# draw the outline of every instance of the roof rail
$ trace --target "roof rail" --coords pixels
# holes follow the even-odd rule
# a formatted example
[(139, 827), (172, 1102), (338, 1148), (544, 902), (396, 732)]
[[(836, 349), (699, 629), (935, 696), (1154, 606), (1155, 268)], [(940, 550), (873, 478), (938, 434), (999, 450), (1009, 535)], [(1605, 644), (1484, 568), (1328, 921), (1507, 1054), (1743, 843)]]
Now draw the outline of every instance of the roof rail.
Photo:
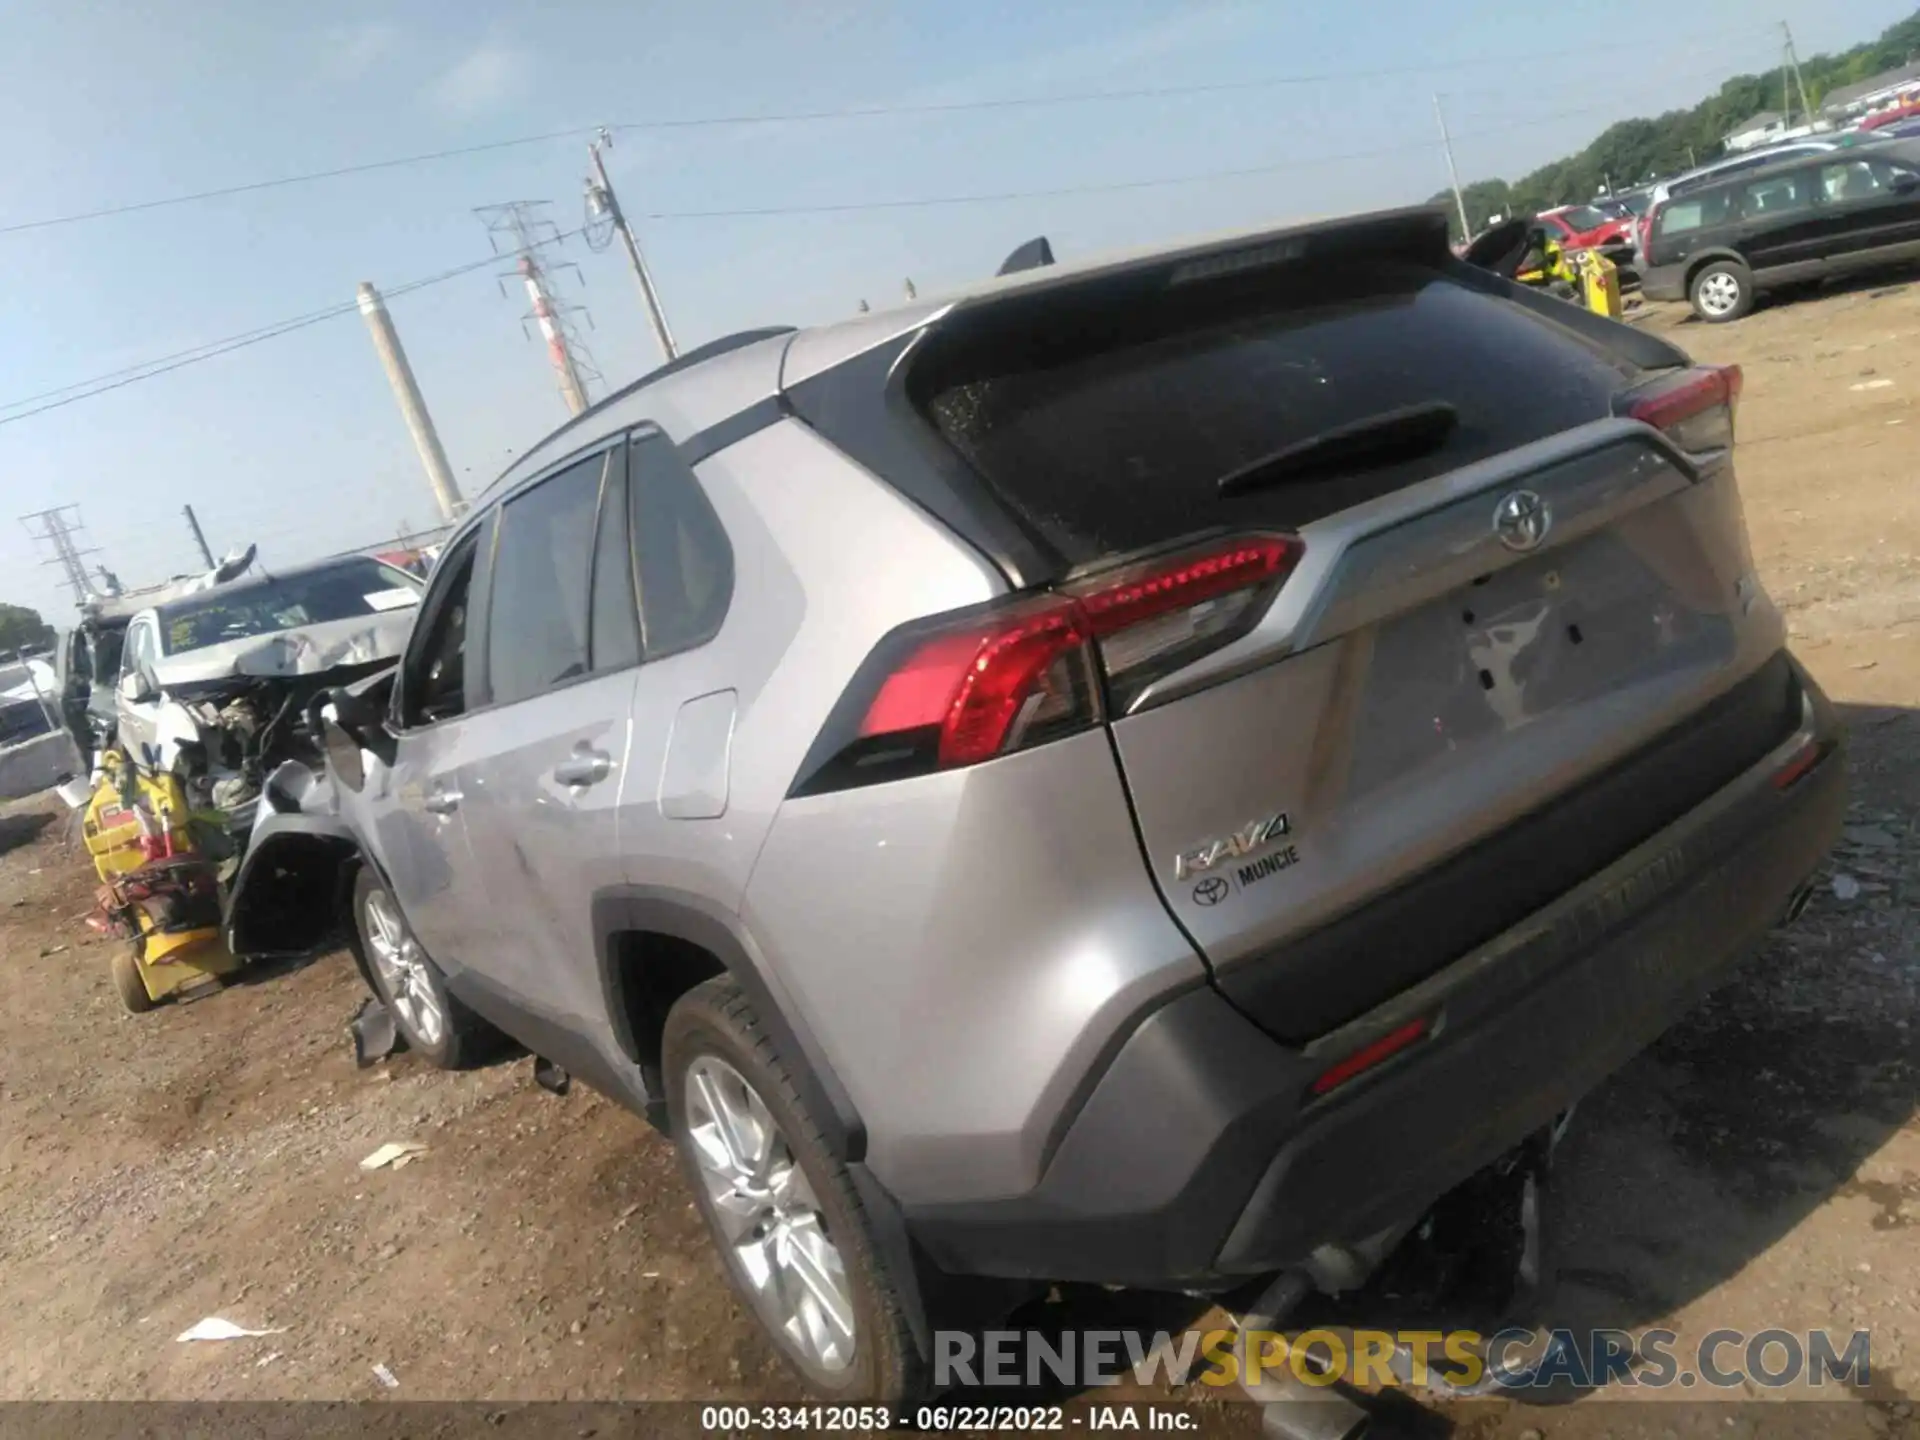
[[(741, 331), (718, 338), (682, 354), (607, 395), (541, 438), (523, 454), (531, 454), (570, 430), (653, 383), (729, 352), (773, 337), (795, 333), (796, 326), (773, 326)], [(488, 483), (486, 490), (490, 490), (521, 462), (516, 459), (501, 476)]]

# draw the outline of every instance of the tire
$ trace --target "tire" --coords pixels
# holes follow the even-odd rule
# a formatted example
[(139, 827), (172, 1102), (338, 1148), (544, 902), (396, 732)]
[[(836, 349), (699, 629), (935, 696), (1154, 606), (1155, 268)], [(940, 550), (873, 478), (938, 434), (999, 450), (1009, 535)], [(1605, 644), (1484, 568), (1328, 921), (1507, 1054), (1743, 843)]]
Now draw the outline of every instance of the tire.
[(1735, 260), (1716, 260), (1702, 267), (1689, 282), (1689, 297), (1694, 313), (1705, 323), (1720, 324), (1738, 320), (1752, 312), (1755, 300), (1753, 276), (1745, 265)]
[[(847, 1167), (832, 1155), (750, 1004), (729, 977), (706, 981), (682, 997), (668, 1014), (663, 1039), (663, 1067), (672, 1132), (687, 1178), (736, 1292), (778, 1350), (816, 1396), (829, 1402), (898, 1406), (923, 1398), (927, 1374)], [(756, 1155), (761, 1161), (752, 1173), (769, 1177), (745, 1195), (738, 1181)], [(750, 1278), (743, 1251), (762, 1262), (768, 1282), (759, 1286)], [(782, 1260), (812, 1261), (806, 1268), (821, 1280), (810, 1286)], [(714, 1117), (726, 1110), (739, 1138), (729, 1145)]]
[(148, 991), (140, 972), (135, 948), (130, 946), (116, 951), (110, 963), (111, 976), (115, 990), (127, 1011), (134, 1014), (142, 1014), (153, 1010), (157, 1004)]
[(443, 976), (414, 937), (395, 898), (371, 867), (362, 866), (356, 877), (352, 899), (354, 922), (367, 963), (366, 972), (380, 1001), (387, 1007), (408, 1046), (440, 1069), (457, 1070), (473, 1065), (497, 1048), (499, 1033), (450, 994)]

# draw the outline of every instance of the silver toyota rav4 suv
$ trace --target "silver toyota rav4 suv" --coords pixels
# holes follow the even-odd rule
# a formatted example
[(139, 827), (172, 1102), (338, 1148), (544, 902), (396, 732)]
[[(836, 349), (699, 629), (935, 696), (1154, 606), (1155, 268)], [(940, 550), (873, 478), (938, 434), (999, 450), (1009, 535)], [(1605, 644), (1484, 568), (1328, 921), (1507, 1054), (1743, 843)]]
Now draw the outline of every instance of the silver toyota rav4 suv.
[(1802, 899), (1845, 809), (1840, 733), (1754, 573), (1732, 466), (1738, 371), (1695, 367), (1666, 341), (1515, 286), (1451, 256), (1443, 216), (1424, 208), (1238, 237), (1096, 265), (1047, 267), (841, 325), (738, 336), (687, 355), (582, 414), (531, 451), (478, 501), (439, 559), (398, 670), (331, 695), (327, 775), (276, 777), (229, 918), (242, 953), (308, 949), (338, 923), (413, 1050), (446, 1067), (470, 1063), (501, 1032), (670, 1132), (732, 1281), (818, 1393), (891, 1401), (921, 1386), (950, 1297), (1056, 1281), (1213, 1291), (1404, 1232), (1444, 1193), (1545, 1125), (1654, 1038)]

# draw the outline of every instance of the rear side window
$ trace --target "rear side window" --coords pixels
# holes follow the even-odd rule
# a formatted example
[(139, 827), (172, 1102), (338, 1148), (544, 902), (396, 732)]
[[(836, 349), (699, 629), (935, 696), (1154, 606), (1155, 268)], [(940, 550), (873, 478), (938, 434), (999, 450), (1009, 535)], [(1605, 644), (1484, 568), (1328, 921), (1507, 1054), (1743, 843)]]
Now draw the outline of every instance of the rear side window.
[(1655, 233), (1662, 237), (1669, 237), (1726, 224), (1734, 217), (1733, 191), (1730, 187), (1695, 193), (1685, 198), (1673, 200), (1658, 211), (1655, 220)]
[(733, 581), (732, 549), (696, 478), (673, 444), (655, 431), (634, 437), (628, 457), (634, 544), (640, 577), (643, 647), (649, 661), (698, 647), (717, 635), (730, 601)]
[[(1462, 465), (1605, 416), (1632, 367), (1518, 305), (1409, 264), (1355, 262), (1154, 291), (1117, 305), (1105, 295), (1008, 305), (1006, 320), (983, 315), (968, 333), (931, 346), (910, 377), (909, 391), (948, 443), (1072, 565), (1086, 564), (1216, 528), (1295, 527)], [(1219, 480), (1287, 447), (1394, 410), (1438, 402), (1455, 407), (1458, 425), (1435, 451), (1375, 468), (1290, 480), (1226, 497)]]
[(589, 581), (599, 498), (609, 457), (604, 451), (559, 472), (503, 506), (493, 563), (487, 615), (487, 686), (493, 704), (511, 704), (588, 673)]
[[(592, 606), (589, 640), (592, 668), (598, 674), (639, 664), (641, 649), (627, 499), (627, 480), (623, 464), (609, 464), (603, 478), (592, 574)], [(610, 461), (619, 458), (617, 449), (609, 455)]]

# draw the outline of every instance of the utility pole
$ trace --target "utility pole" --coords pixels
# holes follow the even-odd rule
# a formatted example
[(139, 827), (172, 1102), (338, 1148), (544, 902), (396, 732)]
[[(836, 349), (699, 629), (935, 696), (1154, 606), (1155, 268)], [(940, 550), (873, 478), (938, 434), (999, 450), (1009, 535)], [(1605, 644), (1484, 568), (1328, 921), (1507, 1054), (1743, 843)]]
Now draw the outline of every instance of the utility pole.
[(523, 321), (532, 319), (545, 343), (564, 402), (573, 416), (588, 408), (587, 381), (601, 379), (571, 323), (572, 316), (583, 311), (553, 297), (547, 278), (550, 267), (537, 256), (540, 246), (557, 243), (561, 237), (556, 225), (536, 213), (543, 202), (514, 202), (477, 208), (497, 253), (501, 253), (501, 239), (505, 236), (517, 257), (512, 273), (520, 279), (530, 300), (530, 311)]
[(1456, 166), (1440, 94), (1436, 93), (1433, 98), (1436, 117), (1451, 184), (1455, 197), (1464, 240), (1470, 240), (1473, 235)]
[(1798, 92), (1805, 120), (1808, 124), (1812, 123), (1814, 117), (1802, 76), (1789, 23), (1782, 21), (1781, 26), (1785, 40), (1786, 57)]
[(590, 220), (604, 218), (609, 220), (621, 239), (638, 282), (650, 325), (665, 360), (672, 361), (678, 352), (655, 287), (637, 240), (607, 176), (601, 151), (612, 146), (611, 132), (604, 127), (589, 147), (591, 173), (586, 182), (586, 198)]
[(381, 296), (372, 284), (362, 281), (357, 290), (359, 309), (366, 319), (374, 344), (419, 454), (443, 519), (451, 523), (460, 513), (463, 503), (440, 441)]
[(91, 590), (82, 556), (99, 552), (79, 543), (83, 526), (77, 505), (66, 505), (22, 516), (21, 522), (32, 539), (49, 547), (53, 554), (41, 563), (60, 565), (73, 592), (76, 606), (83, 606)]
[(192, 506), (188, 504), (183, 506), (183, 513), (201, 557), (207, 570), (214, 569), (216, 563), (209, 548)]

